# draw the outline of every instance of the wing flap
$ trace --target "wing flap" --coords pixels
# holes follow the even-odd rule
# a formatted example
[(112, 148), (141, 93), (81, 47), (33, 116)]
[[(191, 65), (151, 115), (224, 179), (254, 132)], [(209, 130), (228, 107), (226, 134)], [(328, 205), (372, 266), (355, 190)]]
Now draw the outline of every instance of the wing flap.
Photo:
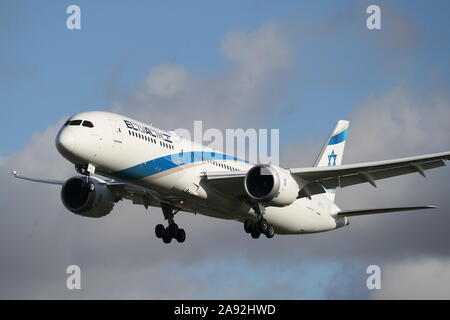
[(234, 197), (244, 195), (246, 194), (244, 184), (246, 173), (245, 171), (236, 172), (220, 171), (214, 172), (203, 172), (202, 177), (203, 183), (212, 188), (224, 194)]

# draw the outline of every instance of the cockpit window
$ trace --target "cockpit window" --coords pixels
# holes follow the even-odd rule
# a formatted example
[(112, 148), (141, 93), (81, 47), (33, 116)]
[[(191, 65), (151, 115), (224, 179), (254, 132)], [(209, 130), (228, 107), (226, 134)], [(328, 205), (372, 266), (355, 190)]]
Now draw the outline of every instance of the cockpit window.
[(67, 120), (63, 126), (64, 127), (65, 127), (69, 124), (70, 120)]
[(81, 124), (82, 122), (82, 120), (71, 120), (68, 125), (71, 126), (77, 126)]
[(82, 126), (90, 128), (93, 128), (94, 126), (92, 122), (88, 121), (84, 120), (86, 121), (83, 121)]

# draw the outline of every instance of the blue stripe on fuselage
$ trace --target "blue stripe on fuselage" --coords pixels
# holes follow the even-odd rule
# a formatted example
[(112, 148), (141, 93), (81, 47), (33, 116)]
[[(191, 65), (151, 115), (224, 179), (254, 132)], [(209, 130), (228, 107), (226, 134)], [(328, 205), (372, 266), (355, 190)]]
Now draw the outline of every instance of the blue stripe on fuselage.
[(140, 179), (181, 166), (197, 162), (200, 162), (208, 160), (230, 160), (246, 162), (235, 157), (232, 157), (221, 153), (211, 152), (194, 151), (192, 152), (187, 152), (175, 154), (172, 154), (151, 160), (120, 171), (115, 172), (111, 174), (115, 178), (123, 180), (136, 180)]
[(340, 133), (336, 135), (331, 137), (328, 145), (334, 145), (342, 142), (345, 141), (345, 140), (347, 136), (347, 130), (349, 129), (346, 129)]

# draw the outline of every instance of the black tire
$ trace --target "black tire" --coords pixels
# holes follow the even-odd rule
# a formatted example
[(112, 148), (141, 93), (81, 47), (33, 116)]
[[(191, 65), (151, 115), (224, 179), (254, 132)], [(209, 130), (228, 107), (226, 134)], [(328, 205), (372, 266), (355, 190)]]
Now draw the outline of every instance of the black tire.
[(269, 224), (266, 232), (266, 237), (269, 238), (273, 238), (275, 233), (273, 225)]
[(173, 223), (168, 226), (168, 231), (171, 236), (171, 237), (176, 238), (177, 235), (179, 230), (178, 225), (174, 223)]
[(265, 234), (267, 231), (268, 226), (268, 222), (265, 219), (261, 219), (258, 223), (258, 227), (260, 232)]
[(94, 183), (90, 181), (89, 181), (87, 185), (89, 192), (94, 192), (95, 190), (95, 183)]
[(261, 233), (257, 230), (252, 230), (251, 235), (253, 239), (258, 239), (260, 237)]
[(170, 235), (165, 233), (163, 237), (162, 236), (163, 242), (167, 244), (171, 242), (172, 238)]
[(178, 232), (176, 239), (179, 243), (183, 243), (184, 242), (186, 238), (186, 234), (184, 229), (179, 229)]
[(161, 238), (163, 237), (165, 233), (165, 229), (163, 225), (162, 224), (158, 224), (157, 226), (156, 224), (155, 230), (155, 234), (157, 238)]
[(253, 225), (253, 223), (250, 219), (246, 219), (244, 222), (244, 229), (246, 233), (251, 233)]

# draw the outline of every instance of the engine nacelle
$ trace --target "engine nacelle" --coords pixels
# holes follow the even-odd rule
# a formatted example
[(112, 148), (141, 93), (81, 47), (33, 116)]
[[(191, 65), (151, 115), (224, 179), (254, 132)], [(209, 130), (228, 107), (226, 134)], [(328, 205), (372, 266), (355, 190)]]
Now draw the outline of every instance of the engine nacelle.
[(256, 165), (248, 171), (245, 180), (245, 189), (248, 195), (253, 199), (259, 202), (269, 205), (281, 207), (292, 204), (297, 198), (300, 189), (298, 184), (288, 171), (281, 168), (268, 165)]
[(111, 212), (115, 204), (113, 195), (107, 187), (92, 176), (87, 183), (86, 177), (77, 176), (69, 179), (65, 182), (61, 190), (61, 198), (64, 205), (68, 210), (78, 215), (86, 217), (99, 218), (105, 216)]

